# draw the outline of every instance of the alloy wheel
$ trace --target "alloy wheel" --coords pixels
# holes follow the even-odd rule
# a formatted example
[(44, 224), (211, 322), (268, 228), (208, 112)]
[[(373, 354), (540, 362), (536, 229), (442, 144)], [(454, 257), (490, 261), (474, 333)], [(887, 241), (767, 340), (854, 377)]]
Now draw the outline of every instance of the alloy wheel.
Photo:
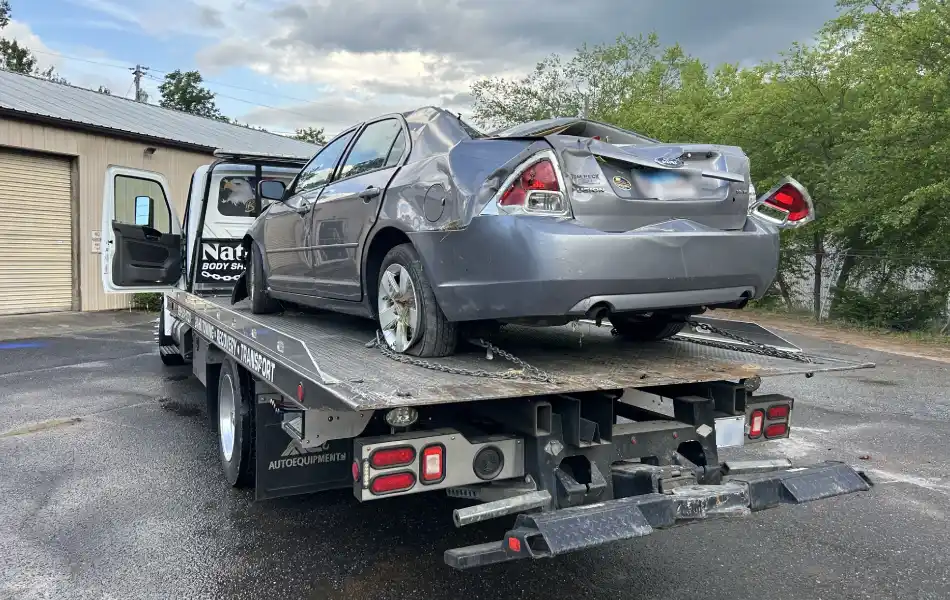
[(419, 300), (409, 272), (401, 264), (392, 264), (384, 272), (379, 281), (378, 298), (378, 307), (379, 323), (388, 346), (397, 352), (405, 352), (417, 341), (419, 332)]

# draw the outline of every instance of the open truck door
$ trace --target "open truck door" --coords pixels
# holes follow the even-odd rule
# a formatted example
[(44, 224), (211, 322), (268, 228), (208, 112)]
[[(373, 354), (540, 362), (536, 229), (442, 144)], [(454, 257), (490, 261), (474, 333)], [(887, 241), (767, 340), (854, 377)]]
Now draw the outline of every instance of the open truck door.
[(182, 260), (182, 226), (171, 202), (168, 183), (163, 175), (150, 171), (114, 166), (110, 166), (106, 173), (103, 197), (101, 230), (102, 236), (101, 272), (103, 286), (107, 293), (146, 292), (163, 292), (177, 286), (183, 277)]

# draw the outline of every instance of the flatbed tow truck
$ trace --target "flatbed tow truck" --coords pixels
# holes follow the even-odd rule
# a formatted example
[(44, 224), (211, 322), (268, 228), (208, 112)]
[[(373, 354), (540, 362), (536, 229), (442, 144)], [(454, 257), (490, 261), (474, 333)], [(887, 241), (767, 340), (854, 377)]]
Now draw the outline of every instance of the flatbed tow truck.
[[(117, 219), (121, 203), (158, 203), (155, 196), (118, 197), (117, 177), (132, 177), (156, 184), (169, 213), (168, 231), (156, 230), (154, 220), (142, 226), (145, 240), (198, 257), (202, 235), (193, 233), (191, 254), (160, 174), (110, 167), (104, 197), (103, 234), (109, 237), (103, 257), (103, 279), (109, 291), (160, 290), (166, 297), (158, 335), (164, 359), (180, 358), (207, 389), (207, 412), (219, 440), (219, 453), (226, 480), (235, 487), (253, 487), (258, 500), (350, 488), (357, 502), (384, 501), (390, 497), (437, 491), (471, 502), (450, 512), (456, 528), (500, 517), (514, 520), (502, 539), (444, 551), (447, 565), (463, 569), (520, 559), (551, 557), (714, 517), (739, 517), (761, 510), (869, 490), (872, 482), (859, 470), (841, 461), (794, 467), (788, 460), (720, 461), (718, 450), (788, 438), (795, 400), (782, 394), (756, 394), (762, 378), (869, 368), (872, 364), (810, 354), (756, 324), (696, 316), (676, 337), (656, 343), (628, 343), (611, 334), (609, 322), (578, 321), (571, 326), (535, 328), (507, 325), (487, 339), (473, 339), (453, 357), (435, 360), (393, 353), (377, 340), (374, 322), (341, 314), (286, 308), (281, 314), (253, 315), (244, 302), (232, 304), (229, 288), (197, 287), (195, 272), (172, 252), (149, 269), (141, 260), (130, 272), (127, 245), (136, 240), (138, 224)], [(219, 163), (253, 165), (257, 173), (291, 164), (272, 157), (230, 155), (211, 166), (209, 177)], [(206, 194), (191, 194), (188, 213), (205, 218)]]

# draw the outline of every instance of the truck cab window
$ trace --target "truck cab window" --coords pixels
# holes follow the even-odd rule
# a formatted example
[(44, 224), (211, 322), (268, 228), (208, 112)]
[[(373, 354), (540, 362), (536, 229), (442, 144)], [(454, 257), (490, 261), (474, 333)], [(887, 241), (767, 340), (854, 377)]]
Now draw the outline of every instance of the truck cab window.
[(217, 203), (218, 211), (222, 216), (235, 217), (257, 217), (259, 213), (256, 200), (257, 178), (252, 176), (226, 176), (221, 178), (219, 186)]
[(129, 225), (147, 226), (160, 232), (166, 234), (171, 232), (171, 226), (170, 213), (165, 195), (160, 185), (153, 181), (118, 174), (115, 178), (114, 217), (116, 222)]

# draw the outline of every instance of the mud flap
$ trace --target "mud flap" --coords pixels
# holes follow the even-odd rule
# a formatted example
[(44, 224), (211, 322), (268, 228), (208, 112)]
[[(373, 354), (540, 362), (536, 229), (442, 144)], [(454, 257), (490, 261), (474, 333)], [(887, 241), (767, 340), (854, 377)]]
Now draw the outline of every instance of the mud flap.
[(271, 395), (258, 395), (255, 417), (256, 475), (255, 500), (264, 500), (328, 490), (352, 487), (352, 440), (344, 439), (331, 441), (313, 450), (302, 450), (282, 428), (282, 416), (270, 403)]
[(869, 490), (872, 484), (864, 474), (843, 463), (825, 463), (820, 465), (728, 478), (718, 485), (699, 485), (676, 488), (671, 494), (649, 494), (537, 514), (518, 515), (514, 528), (507, 532), (502, 541), (452, 549), (445, 552), (444, 559), (449, 566), (461, 569), (526, 558), (546, 558), (611, 542), (649, 535), (656, 530), (718, 518), (739, 517), (782, 504), (798, 504), (856, 492)]

